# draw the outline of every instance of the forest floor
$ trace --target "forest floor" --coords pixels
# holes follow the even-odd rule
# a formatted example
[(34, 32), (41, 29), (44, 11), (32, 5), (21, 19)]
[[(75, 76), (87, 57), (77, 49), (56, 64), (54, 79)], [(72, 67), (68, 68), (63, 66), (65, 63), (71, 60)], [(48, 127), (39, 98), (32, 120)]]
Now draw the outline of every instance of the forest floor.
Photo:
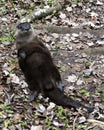
[[(11, 1), (7, 0), (1, 0), (0, 5), (0, 70), (0, 129), (3, 130), (104, 130), (104, 48), (104, 0), (91, 0), (87, 1), (85, 0), (78, 2), (77, 0), (69, 1), (59, 0), (60, 2), (64, 2), (64, 8), (56, 13), (55, 12), (39, 20), (32, 21), (32, 24), (56, 25), (60, 27), (74, 28), (76, 30), (71, 33), (65, 33), (63, 28), (62, 34), (56, 33), (51, 33), (44, 29), (42, 30), (37, 30), (39, 38), (41, 38), (43, 42), (49, 49), (52, 55), (53, 59), (55, 63), (58, 67), (61, 74), (64, 85), (65, 94), (71, 97), (76, 100), (80, 101), (87, 106), (94, 106), (95, 109), (93, 113), (88, 113), (85, 111), (75, 111), (72, 109), (65, 108), (58, 106), (51, 102), (48, 98), (44, 98), (40, 94), (37, 100), (31, 103), (29, 101), (29, 91), (23, 75), (18, 65), (17, 52), (15, 44), (15, 31), (12, 29), (14, 24), (16, 24), (32, 12), (33, 13), (39, 11), (43, 8), (50, 8), (55, 5), (55, 0), (44, 0), (40, 1), (36, 0), (25, 0), (27, 1), (19, 0), (15, 0)], [(93, 30), (96, 32), (92, 33), (86, 30)], [(83, 29), (86, 31), (81, 31)]]

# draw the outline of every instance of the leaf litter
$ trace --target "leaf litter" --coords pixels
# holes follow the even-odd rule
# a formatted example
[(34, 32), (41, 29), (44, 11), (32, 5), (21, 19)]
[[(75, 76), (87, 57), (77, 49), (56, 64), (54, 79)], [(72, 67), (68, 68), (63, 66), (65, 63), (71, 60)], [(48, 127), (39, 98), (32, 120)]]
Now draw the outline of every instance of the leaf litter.
[[(82, 32), (69, 34), (53, 34), (45, 32), (39, 36), (49, 48), (52, 54), (54, 61), (59, 68), (63, 81), (65, 85), (65, 93), (69, 96), (76, 99), (81, 101), (85, 104), (90, 105), (94, 105), (96, 110), (93, 114), (89, 116), (85, 112), (78, 115), (79, 113), (72, 110), (66, 108), (62, 109), (54, 104), (50, 102), (48, 98), (45, 99), (40, 95), (36, 101), (32, 103), (29, 103), (29, 91), (27, 85), (24, 80), (24, 76), (18, 66), (15, 45), (15, 43), (10, 41), (4, 41), (9, 39), (4, 39), (4, 35), (10, 34), (11, 29), (6, 29), (18, 20), (22, 15), (27, 16), (28, 12), (26, 8), (28, 7), (32, 10), (32, 6), (35, 4), (40, 5), (35, 8), (37, 12), (41, 6), (41, 2), (30, 0), (25, 2), (24, 8), (20, 3), (25, 1), (19, 1), (21, 2), (16, 1), (14, 2), (15, 8), (13, 6), (9, 1), (5, 2), (5, 6), (0, 7), (1, 12), (0, 15), (1, 19), (0, 21), (1, 25), (0, 34), (0, 104), (0, 129), (7, 130), (16, 130), (14, 129), (23, 130), (29, 130), (56, 129), (68, 129), (72, 130), (73, 126), (73, 122), (76, 116), (79, 116), (76, 119), (76, 124), (75, 128), (78, 129), (84, 128), (89, 129), (94, 129), (98, 123), (93, 125), (85, 120), (90, 117), (96, 120), (103, 121), (104, 119), (104, 58), (103, 54), (90, 55), (86, 53), (80, 53), (77, 51), (84, 50), (91, 48), (93, 49), (99, 46), (103, 47), (104, 39), (104, 35), (93, 35), (87, 32), (83, 33)], [(59, 12), (56, 16), (52, 15), (52, 16), (44, 20), (45, 24), (50, 23), (57, 25), (68, 26), (72, 26), (78, 30), (78, 28), (95, 29), (99, 29), (104, 28), (104, 16), (103, 18), (104, 10), (104, 4), (103, 0), (98, 1), (94, 0), (94, 1), (90, 0), (90, 1), (76, 3), (67, 1), (65, 4), (65, 9)], [(45, 1), (43, 1), (46, 6), (51, 6)], [(40, 23), (43, 21), (37, 20), (36, 23)]]

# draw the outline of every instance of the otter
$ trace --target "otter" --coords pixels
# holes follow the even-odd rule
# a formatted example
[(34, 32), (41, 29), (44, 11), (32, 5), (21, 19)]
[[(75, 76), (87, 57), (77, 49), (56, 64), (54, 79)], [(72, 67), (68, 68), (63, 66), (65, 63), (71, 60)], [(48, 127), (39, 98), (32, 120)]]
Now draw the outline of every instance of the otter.
[(61, 106), (69, 108), (73, 108), (76, 110), (80, 108), (83, 108), (90, 112), (94, 111), (92, 107), (88, 107), (84, 105), (79, 102), (72, 99), (64, 94), (63, 89), (63, 85), (59, 71), (53, 62), (53, 60), (49, 50), (35, 34), (34, 30), (28, 22), (24, 22), (19, 24), (18, 23), (16, 34), (16, 44), (18, 52), (17, 53), (18, 57), (19, 65), (24, 75), (29, 88), (32, 94), (31, 99), (31, 101), (35, 100), (35, 99), (39, 93), (42, 93), (44, 97), (49, 97), (50, 100), (56, 104)]

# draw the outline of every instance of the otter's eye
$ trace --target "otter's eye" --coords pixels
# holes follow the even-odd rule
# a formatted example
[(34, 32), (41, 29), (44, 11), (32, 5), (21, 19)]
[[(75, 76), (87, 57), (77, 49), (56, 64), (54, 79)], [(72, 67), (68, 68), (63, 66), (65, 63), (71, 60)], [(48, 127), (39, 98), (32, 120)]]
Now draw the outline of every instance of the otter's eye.
[(17, 27), (17, 28), (22, 30), (23, 31), (29, 31), (29, 29), (31, 29), (30, 23), (26, 22), (22, 23), (20, 23)]

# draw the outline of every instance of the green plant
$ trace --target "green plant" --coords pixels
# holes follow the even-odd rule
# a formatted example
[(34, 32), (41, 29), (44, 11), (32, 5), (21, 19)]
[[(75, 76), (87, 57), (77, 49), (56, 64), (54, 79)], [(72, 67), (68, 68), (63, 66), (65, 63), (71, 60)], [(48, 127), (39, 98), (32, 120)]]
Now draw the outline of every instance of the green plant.
[(7, 36), (5, 35), (1, 37), (0, 38), (0, 42), (13, 42), (14, 40), (14, 36), (15, 35), (11, 34)]
[(36, 114), (34, 114), (34, 119), (37, 119), (38, 117), (38, 115)]
[(89, 97), (90, 95), (89, 91), (83, 88), (84, 89), (79, 90), (80, 93), (85, 95), (85, 96)]
[(44, 6), (44, 0), (39, 1), (42, 3), (40, 5), (42, 9)]
[(71, 0), (76, 3), (81, 2), (83, 2), (83, 0)]
[(76, 128), (78, 130), (88, 130), (86, 125), (77, 125)]
[(4, 116), (3, 115), (3, 112), (0, 112), (0, 117)]
[(65, 72), (65, 66), (63, 66), (60, 68), (60, 72)]
[(5, 0), (0, 0), (0, 6), (4, 4), (5, 2)]
[(85, 64), (86, 68), (89, 68), (92, 62), (93, 61), (87, 61)]
[(4, 6), (0, 8), (0, 10), (4, 15), (6, 12), (6, 7)]
[(53, 0), (49, 0), (47, 1), (49, 5), (50, 4), (51, 4), (55, 1)]
[(25, 120), (21, 120), (20, 122), (22, 126), (23, 127), (27, 126), (27, 121)]
[(54, 127), (52, 128), (50, 129), (52, 130), (59, 130), (55, 127)]
[(15, 111), (11, 110), (11, 107), (5, 103), (3, 104), (1, 104), (1, 106), (2, 110), (9, 114), (13, 114), (14, 112)]
[(45, 121), (48, 126), (51, 126), (52, 123), (48, 117), (46, 117)]
[(31, 9), (35, 9), (36, 7), (37, 6), (33, 4), (35, 3), (30, 3), (30, 5)]
[(101, 99), (103, 103), (104, 100), (104, 93), (101, 93)]
[(65, 113), (62, 107), (58, 107), (57, 112), (58, 117), (61, 119), (65, 119), (66, 118)]
[(62, 120), (64, 120), (65, 125), (64, 129), (68, 128), (69, 126), (67, 117), (65, 112), (63, 108), (59, 106), (57, 110), (57, 113), (58, 117)]
[(5, 128), (8, 128), (8, 126), (12, 125), (12, 121), (10, 120), (5, 120), (4, 125)]

